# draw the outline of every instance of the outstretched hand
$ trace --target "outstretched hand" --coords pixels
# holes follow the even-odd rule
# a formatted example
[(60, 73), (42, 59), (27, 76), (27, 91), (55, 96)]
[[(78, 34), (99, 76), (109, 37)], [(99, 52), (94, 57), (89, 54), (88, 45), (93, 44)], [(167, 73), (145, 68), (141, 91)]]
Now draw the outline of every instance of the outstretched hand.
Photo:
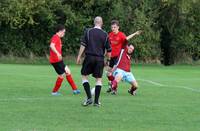
[(135, 36), (139, 35), (144, 32), (141, 30), (139, 30), (134, 33), (126, 37), (127, 41), (128, 40), (134, 37)]
[(141, 30), (139, 30), (134, 33), (137, 35), (139, 35), (144, 32)]

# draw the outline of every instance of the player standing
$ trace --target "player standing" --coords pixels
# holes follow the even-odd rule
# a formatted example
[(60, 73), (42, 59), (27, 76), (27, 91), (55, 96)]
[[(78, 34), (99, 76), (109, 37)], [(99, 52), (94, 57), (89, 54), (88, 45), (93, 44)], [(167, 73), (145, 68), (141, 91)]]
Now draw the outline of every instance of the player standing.
[[(83, 106), (87, 106), (93, 103), (95, 107), (96, 106), (100, 106), (99, 98), (102, 85), (102, 77), (104, 65), (104, 59), (105, 49), (107, 52), (108, 57), (110, 57), (110, 54), (111, 50), (109, 41), (108, 36), (106, 32), (102, 30), (103, 21), (101, 17), (100, 18), (99, 16), (94, 19), (94, 27), (87, 30), (84, 35), (83, 39), (81, 40), (81, 44), (79, 52), (77, 59), (77, 63), (80, 63), (80, 60), (81, 56), (85, 50), (85, 57), (84, 61), (82, 65), (81, 73), (82, 77), (82, 83), (87, 96), (87, 98), (85, 102), (84, 101)], [(90, 75), (91, 73), (93, 77), (96, 78), (95, 95), (94, 104), (93, 102), (90, 89), (90, 85), (88, 79), (88, 75)]]
[(55, 85), (52, 92), (52, 95), (60, 95), (60, 93), (58, 91), (61, 86), (62, 83), (64, 78), (64, 75), (66, 75), (66, 78), (70, 85), (71, 85), (73, 92), (73, 94), (79, 94), (80, 92), (80, 90), (78, 90), (76, 85), (73, 80), (72, 76), (70, 72), (70, 70), (67, 65), (66, 67), (63, 61), (62, 54), (62, 43), (61, 38), (64, 37), (65, 33), (65, 27), (62, 25), (58, 25), (56, 29), (56, 35), (55, 33), (51, 39), (50, 46), (50, 55), (49, 60), (58, 75)]

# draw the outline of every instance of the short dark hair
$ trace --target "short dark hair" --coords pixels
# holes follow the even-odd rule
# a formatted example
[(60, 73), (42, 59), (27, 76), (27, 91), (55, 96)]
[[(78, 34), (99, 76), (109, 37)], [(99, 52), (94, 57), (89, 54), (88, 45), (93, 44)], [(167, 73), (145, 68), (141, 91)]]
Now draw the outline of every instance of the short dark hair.
[(117, 20), (113, 20), (111, 21), (111, 25), (117, 24), (115, 25), (119, 26), (119, 21)]
[(55, 31), (56, 33), (60, 31), (65, 29), (65, 26), (61, 24), (58, 24), (55, 29)]

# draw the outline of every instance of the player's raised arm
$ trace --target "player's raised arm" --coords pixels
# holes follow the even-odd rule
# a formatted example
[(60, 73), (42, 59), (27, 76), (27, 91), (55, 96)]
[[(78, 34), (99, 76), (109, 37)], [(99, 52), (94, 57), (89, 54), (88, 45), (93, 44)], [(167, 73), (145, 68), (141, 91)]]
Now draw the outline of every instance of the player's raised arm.
[(135, 36), (139, 35), (144, 31), (140, 30), (138, 31), (137, 31), (134, 33), (126, 37), (127, 41), (128, 40), (134, 37)]

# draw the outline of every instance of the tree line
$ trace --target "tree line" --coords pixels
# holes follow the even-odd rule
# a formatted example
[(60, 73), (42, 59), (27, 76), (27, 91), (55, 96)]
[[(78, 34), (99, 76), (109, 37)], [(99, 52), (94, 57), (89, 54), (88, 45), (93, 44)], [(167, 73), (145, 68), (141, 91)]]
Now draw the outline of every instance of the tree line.
[(58, 24), (64, 24), (67, 30), (66, 35), (63, 39), (63, 51), (64, 55), (73, 55), (77, 54), (80, 44), (80, 39), (83, 34), (84, 29), (93, 26), (93, 20), (95, 16), (102, 16), (104, 21), (104, 30), (110, 33), (110, 21), (116, 19), (120, 21), (120, 30), (124, 32), (128, 35), (138, 30), (143, 30), (143, 34), (128, 41), (136, 47), (135, 52), (133, 56), (135, 61), (141, 61), (149, 63), (152, 62), (160, 62), (166, 65), (168, 65), (183, 61), (196, 61), (200, 59), (200, 1), (198, 0), (5, 0), (0, 2), (0, 55), (10, 55), (22, 57), (29, 57), (31, 54), (39, 57), (47, 55), (49, 50), (49, 41), (54, 32), (54, 27)]

